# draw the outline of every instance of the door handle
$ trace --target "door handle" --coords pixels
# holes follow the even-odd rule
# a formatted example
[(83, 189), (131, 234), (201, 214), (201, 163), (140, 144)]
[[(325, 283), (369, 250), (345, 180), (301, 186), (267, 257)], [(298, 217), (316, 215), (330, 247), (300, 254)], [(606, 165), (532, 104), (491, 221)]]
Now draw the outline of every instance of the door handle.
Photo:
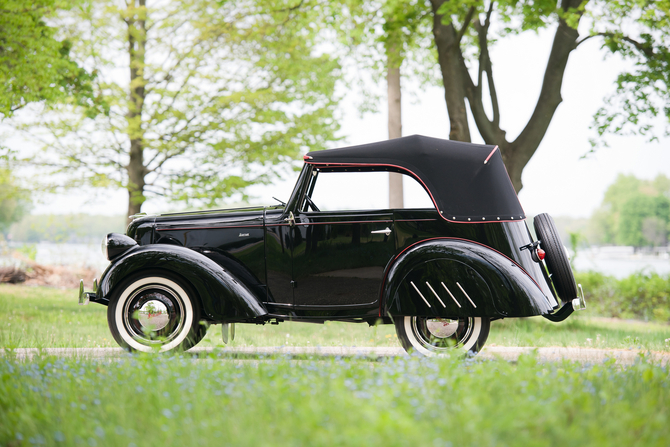
[(392, 230), (391, 231), (388, 227), (383, 230), (379, 230), (371, 231), (371, 234), (384, 234), (387, 236), (389, 236), (391, 234)]

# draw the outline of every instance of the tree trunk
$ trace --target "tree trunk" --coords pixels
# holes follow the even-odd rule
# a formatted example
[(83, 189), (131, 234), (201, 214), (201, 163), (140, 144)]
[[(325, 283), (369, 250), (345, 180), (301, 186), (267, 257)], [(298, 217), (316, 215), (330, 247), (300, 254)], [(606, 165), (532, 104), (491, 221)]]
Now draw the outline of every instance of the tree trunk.
[[(445, 89), (445, 94), (451, 127), (450, 139), (470, 142), (465, 105), (466, 97), (479, 133), (487, 144), (498, 145), (511, 180), (518, 193), (522, 188), (521, 174), (524, 168), (538, 148), (559, 105), (562, 100), (560, 92), (564, 73), (570, 53), (575, 49), (579, 35), (576, 28), (571, 28), (564, 19), (560, 17), (548, 62), (545, 71), (542, 88), (533, 113), (525, 128), (515, 140), (510, 142), (505, 138), (506, 132), (500, 128), (500, 113), (496, 91), (493, 79), (493, 70), (489, 55), (487, 34), (493, 10), (494, 2), (490, 3), (485, 22), (481, 23), (473, 7), (458, 32), (453, 23), (447, 25), (442, 24), (442, 16), (437, 14), (438, 9), (447, 0), (431, 0), (434, 18), (433, 31)], [(477, 85), (473, 81), (464, 60), (459, 42), (473, 19), (479, 36), (479, 63)], [(486, 113), (482, 96), (484, 73), (489, 87), (490, 98), (493, 111), (493, 118), (489, 119)], [(564, 12), (577, 11), (582, 3), (589, 0), (563, 0), (560, 7)]]
[[(388, 62), (389, 66), (387, 70), (387, 78), (388, 94), (387, 98), (388, 106), (388, 131), (389, 139), (401, 138), (402, 134), (401, 103), (400, 71), (399, 67), (393, 67), (391, 62)], [(404, 207), (403, 192), (403, 174), (390, 172), (389, 175), (389, 207), (392, 209), (400, 209)], [(388, 58), (389, 61), (394, 59)]]
[(128, 180), (127, 189), (129, 194), (128, 217), (140, 212), (142, 205), (145, 200), (144, 192), (147, 170), (144, 164), (144, 143), (142, 123), (142, 112), (146, 94), (145, 89), (146, 81), (144, 77), (146, 37), (146, 0), (137, 0), (137, 7), (134, 0), (128, 7), (130, 13), (126, 21), (128, 28), (128, 38), (130, 82), (129, 102), (127, 114), (128, 131), (127, 131), (130, 142), (130, 152), (129, 162), (127, 166)]
[[(562, 99), (561, 92), (562, 83), (564, 74), (570, 54), (576, 48), (579, 35), (577, 29), (571, 27), (561, 18), (558, 25), (545, 71), (541, 92), (532, 115), (524, 129), (516, 139), (510, 143), (507, 149), (501, 146), (501, 152), (511, 180), (518, 193), (523, 187), (521, 177), (523, 170), (538, 148)], [(561, 5), (564, 10), (571, 8), (577, 9), (583, 0), (564, 0)]]
[(467, 142), (471, 141), (465, 100), (466, 96), (464, 73), (465, 63), (460, 48), (460, 38), (452, 23), (446, 26), (442, 22), (442, 15), (436, 13), (445, 0), (431, 0), (433, 15), (433, 33), (438, 55), (438, 59), (441, 70), (445, 92), (445, 97), (450, 123), (449, 139)]

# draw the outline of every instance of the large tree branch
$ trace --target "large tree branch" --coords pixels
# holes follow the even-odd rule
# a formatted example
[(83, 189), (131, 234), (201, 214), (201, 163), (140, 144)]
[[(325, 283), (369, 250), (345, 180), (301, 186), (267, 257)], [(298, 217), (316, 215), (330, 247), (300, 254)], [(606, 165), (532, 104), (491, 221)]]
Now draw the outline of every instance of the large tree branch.
[[(466, 91), (473, 84), (469, 74), (459, 45), (458, 34), (453, 23), (443, 24), (443, 16), (437, 12), (446, 0), (431, 0), (433, 15), (433, 35), (438, 54), (438, 59), (442, 75), (446, 102), (449, 116), (450, 126), (449, 139), (470, 142), (471, 140), (467, 116), (467, 111), (465, 103)], [(467, 28), (465, 23), (460, 30)]]
[[(488, 48), (488, 31), (490, 27), (490, 21), (493, 10), (494, 3), (492, 1), (488, 9), (484, 23), (476, 20), (475, 25), (478, 35), (478, 42), (480, 49), (479, 53), (477, 86), (471, 82), (468, 86), (467, 91), (470, 108), (480, 133), (487, 144), (502, 144), (506, 142), (505, 137), (505, 132), (499, 128), (500, 114), (497, 94), (493, 80), (493, 74), (492, 65)], [(486, 73), (493, 114), (493, 120), (489, 119), (486, 113), (483, 101), (483, 87), (484, 81), (482, 76)], [(467, 73), (467, 68), (461, 69)]]
[(580, 40), (576, 43), (575, 48), (587, 41), (595, 37), (599, 37), (616, 38), (620, 39), (633, 45), (638, 51), (642, 52), (646, 56), (652, 58), (655, 54), (652, 46), (647, 45), (625, 35), (617, 33), (609, 32), (602, 32), (598, 33), (592, 34)]
[[(564, 74), (570, 53), (576, 48), (578, 36), (578, 30), (569, 26), (564, 19), (559, 19), (559, 24), (557, 28), (547, 64), (539, 97), (532, 115), (524, 129), (512, 144), (515, 146), (516, 156), (527, 162), (536, 150), (544, 136), (558, 106), (562, 101), (561, 90)], [(565, 11), (578, 8), (583, 0), (567, 0), (563, 2), (562, 7)]]
[(464, 22), (457, 34), (456, 41), (459, 45), (470, 24), (476, 9), (473, 5), (469, 9), (467, 14), (464, 20)]

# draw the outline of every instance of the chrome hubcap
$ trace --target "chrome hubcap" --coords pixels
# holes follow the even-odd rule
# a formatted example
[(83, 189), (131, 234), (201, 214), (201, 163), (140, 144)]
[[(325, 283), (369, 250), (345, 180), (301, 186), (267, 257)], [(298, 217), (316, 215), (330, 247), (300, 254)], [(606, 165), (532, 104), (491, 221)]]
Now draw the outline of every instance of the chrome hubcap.
[(150, 300), (143, 304), (138, 313), (138, 320), (142, 327), (152, 331), (163, 329), (169, 322), (169, 318), (167, 306), (158, 300)]
[(457, 319), (414, 317), (412, 320), (412, 330), (418, 342), (426, 348), (435, 352), (446, 351), (462, 346), (469, 340), (472, 335), (474, 326), (474, 318), (470, 317)]
[(164, 344), (169, 342), (180, 334), (184, 326), (186, 317), (183, 303), (179, 295), (166, 286), (158, 284), (150, 284), (142, 287), (133, 292), (126, 302), (124, 308), (124, 324), (129, 333), (134, 339), (143, 344)]
[(446, 338), (451, 336), (457, 331), (459, 324), (458, 320), (445, 319), (441, 319), (430, 319), (426, 321), (426, 326), (430, 334), (435, 337), (440, 338)]

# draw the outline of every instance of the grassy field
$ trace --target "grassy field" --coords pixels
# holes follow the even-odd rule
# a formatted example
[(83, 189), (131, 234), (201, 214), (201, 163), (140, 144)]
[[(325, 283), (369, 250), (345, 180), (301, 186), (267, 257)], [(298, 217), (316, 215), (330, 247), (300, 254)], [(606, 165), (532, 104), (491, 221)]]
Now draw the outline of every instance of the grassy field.
[[(35, 347), (39, 348), (58, 347), (107, 347), (116, 346), (107, 326), (106, 307), (96, 304), (78, 306), (75, 291), (61, 290), (50, 288), (0, 285), (0, 347)], [(542, 318), (514, 319), (493, 321), (487, 345), (510, 346), (574, 346), (607, 348), (642, 349), (670, 351), (670, 326), (656, 323), (628, 322), (590, 317), (588, 309), (574, 315), (563, 323), (552, 323)], [(366, 324), (336, 323), (316, 324), (294, 323), (287, 322), (279, 325), (237, 325), (235, 346), (399, 346), (392, 324), (370, 327)], [(199, 346), (222, 346), (220, 327), (214, 325)]]
[(0, 446), (49, 445), (126, 446), (337, 446), (341, 445), (396, 446), (518, 445), (523, 446), (568, 445), (593, 446), (622, 445), (666, 446), (670, 435), (670, 395), (668, 370), (642, 360), (629, 368), (618, 367), (611, 362), (586, 366), (569, 362), (541, 364), (533, 356), (523, 356), (516, 362), (446, 359), (395, 358), (377, 362), (362, 359), (300, 360), (273, 358), (262, 360), (223, 360), (213, 357), (195, 360), (186, 354), (178, 357), (135, 355), (111, 361), (42, 357), (27, 363), (6, 357), (0, 361)]
[[(13, 447), (34, 445), (95, 446), (336, 446), (341, 445), (394, 446), (518, 445), (523, 446), (568, 445), (596, 446), (625, 445), (665, 446), (670, 438), (670, 381), (668, 370), (641, 357), (633, 366), (621, 367), (612, 361), (590, 365), (569, 362), (541, 363), (532, 355), (521, 356), (517, 362), (471, 358), (424, 359), (406, 356), (381, 360), (268, 356), (252, 358), (222, 356), (217, 352), (197, 358), (186, 353), (177, 356), (129, 354), (115, 359), (57, 358), (41, 354), (29, 361), (16, 359), (10, 349), (0, 360), (0, 445)], [(106, 327), (106, 308), (99, 305), (77, 306), (74, 291), (1, 285), (0, 294), (0, 347), (80, 347), (115, 346)], [(669, 326), (588, 318), (584, 314), (557, 325), (539, 318), (493, 322), (489, 344), (512, 346), (582, 346), (668, 350)], [(330, 323), (324, 325), (285, 323), (278, 326), (239, 326), (235, 346), (398, 346), (393, 327)], [(219, 347), (220, 329), (214, 326), (202, 344)]]

